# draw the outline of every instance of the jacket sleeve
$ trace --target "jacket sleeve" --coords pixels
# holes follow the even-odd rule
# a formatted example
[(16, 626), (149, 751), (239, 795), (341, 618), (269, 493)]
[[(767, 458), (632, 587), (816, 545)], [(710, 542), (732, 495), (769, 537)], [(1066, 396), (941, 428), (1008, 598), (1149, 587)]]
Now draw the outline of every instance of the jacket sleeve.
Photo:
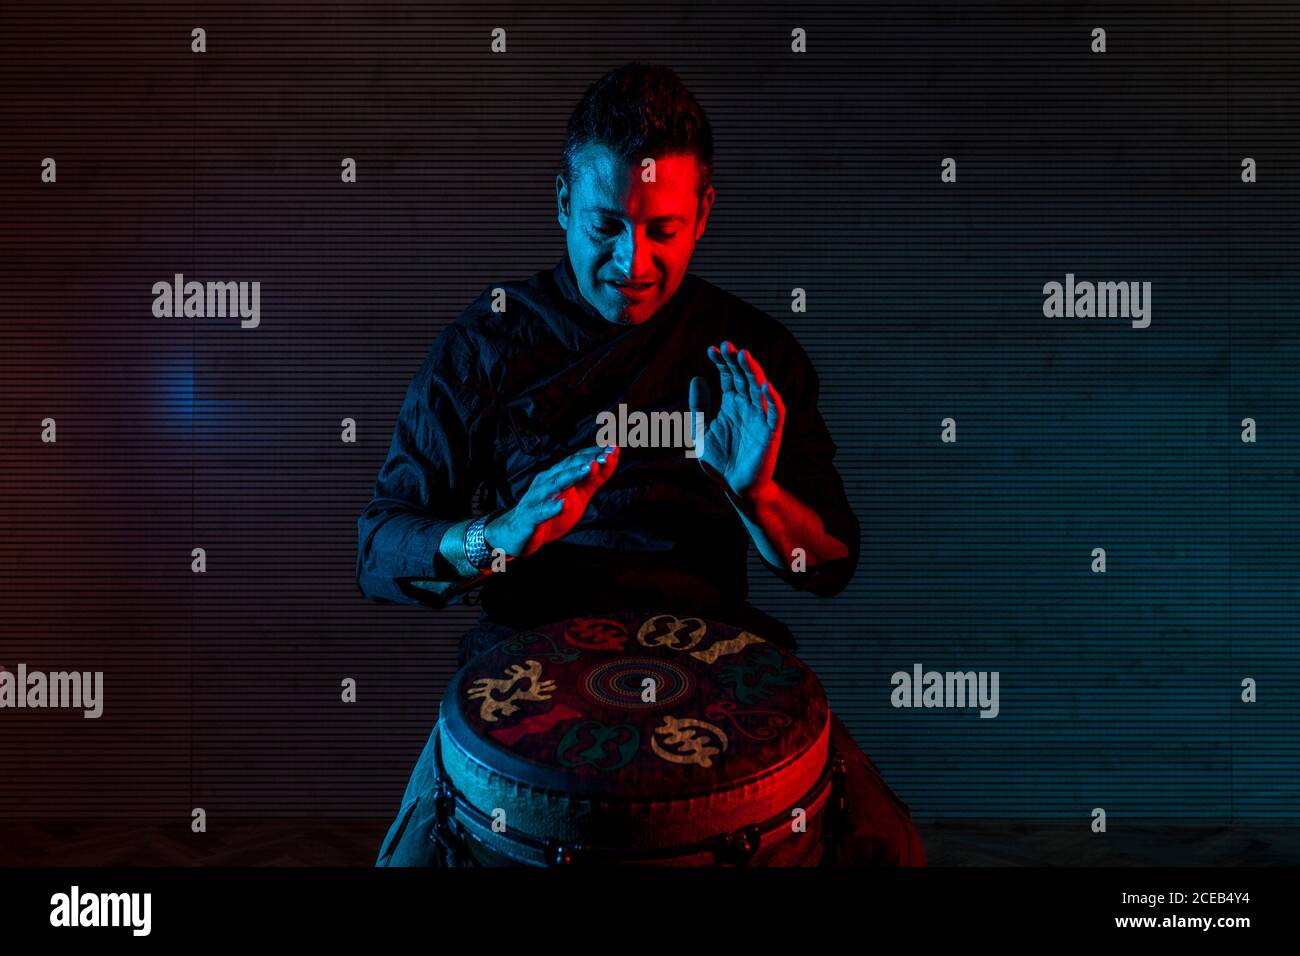
[(377, 476), (372, 498), (358, 518), (357, 586), (362, 596), (378, 602), (440, 607), (460, 603), (465, 595), (488, 579), (488, 573), (464, 582), (437, 553), (445, 530), (469, 516), (484, 464), (472, 438), (484, 401), (477, 383), (478, 360), (467, 333), (454, 323), (433, 343), (409, 385), (394, 430), (387, 457)]
[(847, 497), (842, 479), (834, 463), (838, 449), (818, 408), (819, 380), (815, 367), (792, 335), (781, 350), (791, 359), (782, 374), (786, 381), (778, 381), (774, 375), (769, 376), (786, 406), (786, 416), (773, 479), (821, 517), (825, 531), (846, 545), (849, 555), (794, 571), (789, 566), (775, 567), (759, 554), (763, 564), (793, 587), (827, 597), (841, 592), (852, 578), (858, 564), (860, 547), (860, 526)]

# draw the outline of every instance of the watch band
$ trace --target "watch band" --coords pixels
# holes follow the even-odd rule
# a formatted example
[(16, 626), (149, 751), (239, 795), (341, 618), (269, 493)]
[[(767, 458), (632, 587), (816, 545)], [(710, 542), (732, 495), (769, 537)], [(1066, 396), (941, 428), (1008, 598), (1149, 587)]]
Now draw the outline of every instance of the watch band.
[[(504, 506), (478, 518), (465, 522), (459, 539), (463, 546), (460, 550), (463, 554), (466, 568), (472, 567), (476, 573), (489, 572), (496, 554), (496, 549), (490, 547), (486, 541), (486, 526), (510, 510), (508, 506)], [(515, 561), (515, 555), (504, 555), (506, 563)]]
[(467, 561), (479, 571), (483, 571), (490, 567), (492, 558), (492, 551), (488, 547), (485, 540), (484, 529), (491, 516), (483, 515), (473, 521), (465, 531), (465, 550)]

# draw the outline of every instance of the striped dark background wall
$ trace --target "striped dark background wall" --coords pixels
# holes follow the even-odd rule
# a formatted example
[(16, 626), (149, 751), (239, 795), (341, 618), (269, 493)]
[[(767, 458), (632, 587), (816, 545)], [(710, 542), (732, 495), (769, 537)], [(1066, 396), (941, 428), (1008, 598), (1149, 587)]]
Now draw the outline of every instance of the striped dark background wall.
[[(431, 611), (365, 602), (355, 588), (356, 518), (369, 497), (406, 386), (431, 340), (487, 284), (549, 268), (563, 251), (552, 186), (567, 112), (602, 72), (637, 57), (674, 66), (710, 112), (718, 142), (717, 205), (690, 269), (786, 321), (818, 364), (839, 467), (863, 525), (862, 563), (850, 588), (830, 601), (788, 591), (752, 559), (753, 600), (790, 624), (840, 714), (917, 816), (1082, 820), (1098, 805), (1114, 816), (1231, 820), (1294, 816), (1300, 789), (1297, 617), (1300, 583), (1297, 209), (1300, 147), (1296, 7), (1280, 3), (872, 4), (292, 4), (283, 2), (105, 5), (6, 2), (0, 9), (0, 600), (0, 665), (105, 672), (105, 714), (0, 711), (0, 817), (183, 817), (384, 816), (393, 813), (476, 610)], [(1001, 714), (891, 708), (891, 673), (924, 668), (1000, 671)], [(262, 282), (262, 321), (153, 318), (151, 285), (180, 271), (188, 278)], [(1088, 281), (1151, 281), (1151, 327), (1116, 319), (1044, 319), (1042, 286), (1069, 273)], [(339, 703), (342, 678), (357, 679), (358, 703)], [(357, 159), (358, 183), (340, 183), (341, 158)], [(1243, 677), (1259, 681), (1259, 703), (1240, 702)], [(958, 160), (958, 183), (940, 183), (940, 160)], [(1092, 548), (1107, 549), (1109, 573), (1091, 574)], [(808, 290), (808, 313), (789, 312), (794, 286)], [(39, 441), (44, 417), (58, 419), (58, 444)], [(57, 158), (58, 183), (39, 181), (43, 157)], [(790, 53), (792, 28), (807, 29), (808, 53)], [(343, 417), (359, 423), (356, 445), (338, 440)], [(945, 416), (958, 421), (957, 444), (938, 441)], [(193, 546), (207, 549), (207, 573), (190, 573)], [(1108, 53), (1088, 52), (1096, 26), (1107, 29)], [(1258, 161), (1258, 183), (1240, 182), (1244, 156)], [(208, 52), (189, 52), (194, 26), (207, 30)], [(1258, 443), (1239, 440), (1244, 417), (1258, 421)], [(507, 29), (507, 53), (488, 50), (496, 26)]]

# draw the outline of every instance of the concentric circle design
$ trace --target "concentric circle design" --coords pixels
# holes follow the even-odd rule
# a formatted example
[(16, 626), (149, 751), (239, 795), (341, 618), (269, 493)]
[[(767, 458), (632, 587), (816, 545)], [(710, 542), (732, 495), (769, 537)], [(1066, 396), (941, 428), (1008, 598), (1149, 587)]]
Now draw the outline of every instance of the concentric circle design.
[[(591, 667), (579, 678), (578, 687), (583, 696), (594, 703), (632, 710), (653, 710), (667, 707), (692, 695), (696, 687), (695, 676), (682, 667), (665, 660), (645, 657), (627, 657), (608, 661)], [(645, 678), (655, 680), (655, 702), (647, 702), (642, 699)]]

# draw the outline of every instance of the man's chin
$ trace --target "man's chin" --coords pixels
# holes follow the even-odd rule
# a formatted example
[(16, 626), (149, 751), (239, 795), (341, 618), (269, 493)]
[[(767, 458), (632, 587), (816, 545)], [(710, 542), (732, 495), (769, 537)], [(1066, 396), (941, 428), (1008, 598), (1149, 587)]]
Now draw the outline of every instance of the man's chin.
[(639, 324), (646, 316), (637, 311), (621, 310), (610, 313), (605, 313), (604, 316), (610, 323), (622, 326), (630, 326)]
[(662, 303), (637, 303), (634, 307), (615, 310), (612, 319), (607, 315), (610, 321), (620, 325), (638, 325), (654, 315), (662, 305)]

